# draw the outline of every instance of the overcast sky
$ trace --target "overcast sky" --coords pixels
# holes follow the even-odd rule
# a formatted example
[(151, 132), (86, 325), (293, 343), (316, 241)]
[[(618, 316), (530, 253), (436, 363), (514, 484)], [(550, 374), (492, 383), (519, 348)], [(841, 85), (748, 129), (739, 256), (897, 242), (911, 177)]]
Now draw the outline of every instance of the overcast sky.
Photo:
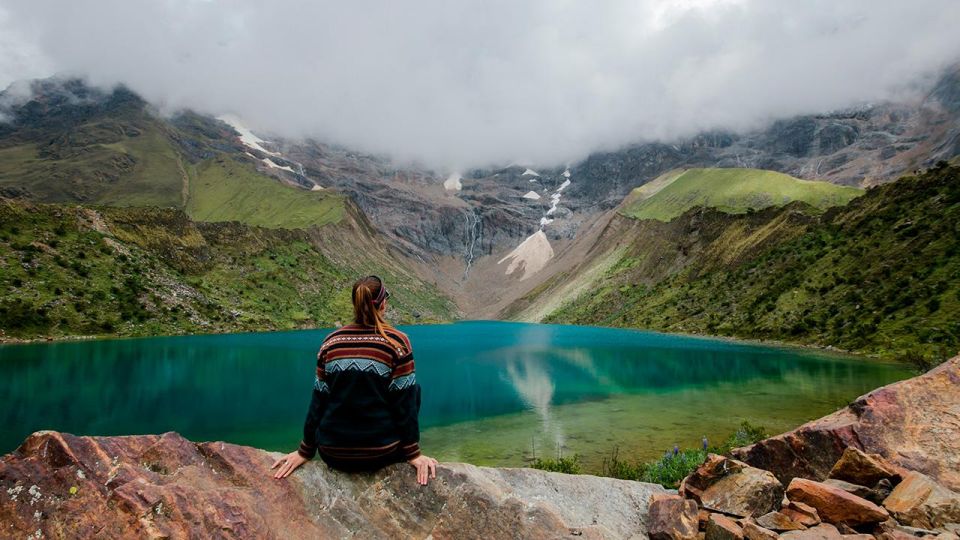
[(938, 70), (960, 58), (960, 0), (684, 0), (662, 1), (626, 0), (407, 0), (297, 1), (287, 0), (0, 0), (0, 87), (18, 79), (59, 73), (85, 76), (97, 84), (124, 83), (167, 111), (187, 107), (214, 114), (234, 113), (253, 128), (292, 137), (305, 136), (449, 169), (505, 163), (561, 164), (582, 158), (589, 152), (646, 140), (665, 140), (716, 127), (748, 129), (782, 117), (899, 96), (926, 83)]

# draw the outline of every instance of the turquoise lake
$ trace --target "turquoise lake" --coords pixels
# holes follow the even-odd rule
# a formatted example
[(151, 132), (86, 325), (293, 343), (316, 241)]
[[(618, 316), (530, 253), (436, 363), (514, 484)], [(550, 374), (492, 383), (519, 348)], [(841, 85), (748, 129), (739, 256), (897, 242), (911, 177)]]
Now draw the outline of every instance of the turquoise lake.
[[(498, 322), (467, 322), (403, 327), (413, 342), (418, 380), (422, 388), (421, 439), (425, 452), (442, 460), (520, 467), (533, 457), (580, 454), (588, 471), (596, 467), (616, 449), (620, 455), (648, 459), (675, 446), (696, 447), (704, 436), (718, 443), (745, 420), (778, 433), (833, 411), (873, 388), (911, 376), (904, 366), (814, 351), (619, 329)], [(63, 342), (0, 346), (0, 401), (0, 454), (14, 450), (29, 433), (47, 428), (86, 436), (178, 432), (193, 440), (218, 440), (289, 452), (297, 447), (313, 382), (316, 350), (330, 329), (304, 331)]]

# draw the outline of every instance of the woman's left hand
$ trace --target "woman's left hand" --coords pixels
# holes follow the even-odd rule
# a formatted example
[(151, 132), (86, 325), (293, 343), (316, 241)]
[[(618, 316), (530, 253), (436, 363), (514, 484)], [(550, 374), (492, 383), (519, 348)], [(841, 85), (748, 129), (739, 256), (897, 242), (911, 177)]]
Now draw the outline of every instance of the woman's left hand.
[(271, 470), (280, 466), (280, 468), (274, 475), (275, 479), (285, 478), (297, 468), (308, 460), (300, 455), (298, 451), (294, 451), (280, 458), (272, 465)]
[(439, 462), (435, 459), (424, 455), (421, 455), (413, 459), (407, 461), (417, 469), (417, 482), (421, 485), (427, 485), (430, 478), (436, 478), (436, 468)]

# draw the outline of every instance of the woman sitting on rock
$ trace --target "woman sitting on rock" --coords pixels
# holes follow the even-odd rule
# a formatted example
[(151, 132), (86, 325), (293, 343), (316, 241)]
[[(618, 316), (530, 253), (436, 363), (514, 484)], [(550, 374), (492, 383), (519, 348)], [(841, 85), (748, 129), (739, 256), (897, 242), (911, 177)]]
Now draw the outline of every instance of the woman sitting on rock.
[(390, 464), (405, 461), (416, 467), (418, 484), (426, 485), (429, 478), (435, 478), (437, 461), (420, 453), (418, 415), (420, 404), (420, 387), (416, 382), (412, 349), (408, 337), (385, 321), (384, 316), (390, 294), (379, 276), (368, 276), (357, 281), (352, 288), (354, 323), (336, 329), (326, 337), (318, 353), (315, 383), (299, 449), (277, 460), (271, 468), (280, 467), (273, 478), (283, 478), (318, 453), (325, 463), (332, 468), (350, 472), (375, 470)]

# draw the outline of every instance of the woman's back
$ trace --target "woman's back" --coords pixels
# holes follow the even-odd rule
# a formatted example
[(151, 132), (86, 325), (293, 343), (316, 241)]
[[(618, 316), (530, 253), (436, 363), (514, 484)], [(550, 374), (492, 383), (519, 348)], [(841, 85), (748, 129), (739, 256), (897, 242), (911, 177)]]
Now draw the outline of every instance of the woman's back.
[(323, 416), (319, 420), (316, 445), (327, 447), (380, 447), (402, 439), (413, 439), (413, 427), (405, 411), (409, 408), (418, 408), (419, 388), (416, 384), (412, 348), (406, 334), (391, 328), (385, 331), (392, 343), (373, 328), (352, 323), (334, 331), (324, 341), (318, 353), (315, 389), (328, 396)]
[(390, 293), (378, 276), (368, 276), (357, 281), (352, 288), (354, 323), (331, 332), (324, 340), (318, 352), (314, 387), (299, 449), (278, 460), (273, 467), (281, 467), (274, 478), (283, 478), (317, 453), (331, 467), (349, 471), (376, 469), (392, 463), (406, 461), (417, 469), (417, 481), (422, 485), (435, 476), (437, 460), (421, 455), (419, 444), (419, 428), (420, 388), (416, 381), (412, 346), (407, 336), (387, 323), (384, 317)]

